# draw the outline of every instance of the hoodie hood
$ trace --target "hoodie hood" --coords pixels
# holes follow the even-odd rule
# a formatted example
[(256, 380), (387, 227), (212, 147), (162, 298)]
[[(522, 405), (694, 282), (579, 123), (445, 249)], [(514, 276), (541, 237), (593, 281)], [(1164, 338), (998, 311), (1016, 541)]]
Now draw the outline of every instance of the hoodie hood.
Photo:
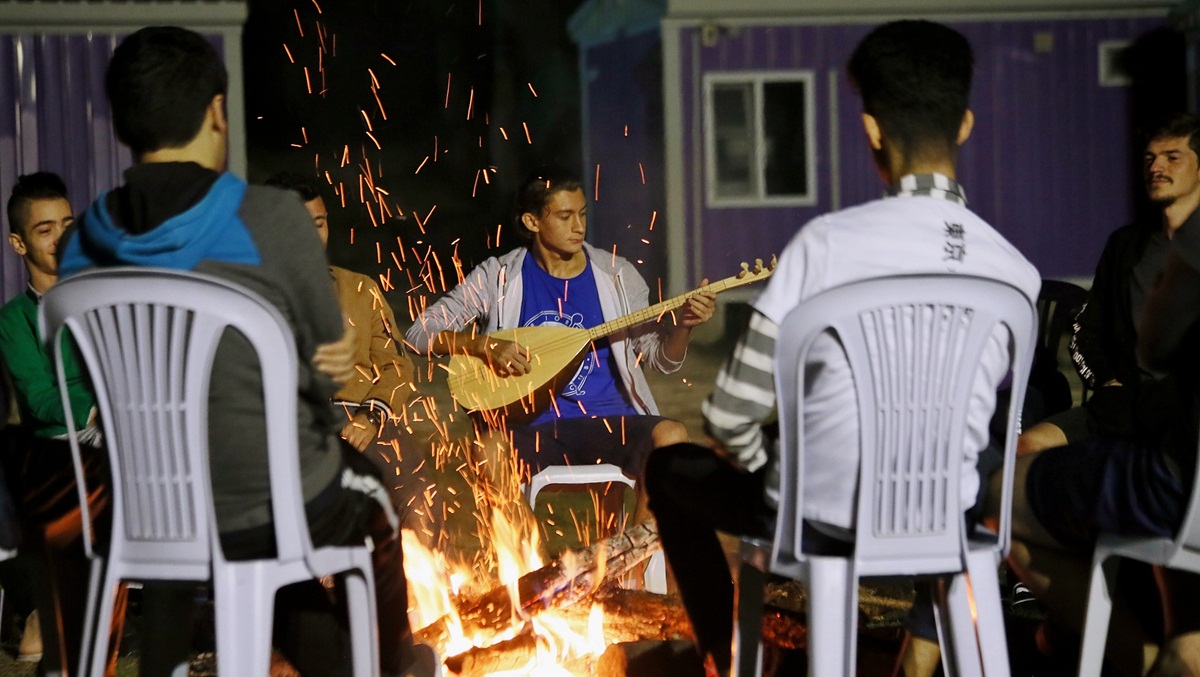
[(92, 266), (130, 265), (193, 270), (201, 260), (208, 260), (259, 266), (262, 262), (252, 238), (238, 214), (247, 186), (242, 180), (229, 173), (223, 173), (213, 184), (207, 193), (195, 204), (143, 233), (133, 234), (118, 225), (109, 211), (109, 192), (104, 193), (90, 206), (80, 223), (76, 233), (68, 242), (59, 267), (59, 275), (66, 276)]

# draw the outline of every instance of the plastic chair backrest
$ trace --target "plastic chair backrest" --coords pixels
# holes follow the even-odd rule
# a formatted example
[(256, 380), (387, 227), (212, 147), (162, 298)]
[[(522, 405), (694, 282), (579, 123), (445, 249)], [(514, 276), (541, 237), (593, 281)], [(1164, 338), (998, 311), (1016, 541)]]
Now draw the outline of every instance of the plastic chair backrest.
[[(1011, 480), (1020, 409), (1032, 357), (1036, 317), (1032, 301), (1015, 287), (995, 280), (955, 275), (915, 275), (880, 278), (852, 283), (820, 293), (791, 311), (781, 326), (776, 347), (776, 390), (779, 403), (781, 440), (779, 513), (771, 568), (789, 568), (802, 561), (805, 362), (814, 341), (827, 332), (837, 337), (846, 353), (857, 395), (861, 453), (855, 555), (860, 573), (916, 573), (958, 570), (967, 531), (959, 495), (960, 471), (971, 392), (984, 349), (998, 326), (1007, 327), (1012, 371), (1012, 394), (1006, 440), (1005, 477)], [(1011, 481), (1005, 481), (997, 546), (1007, 552), (1011, 506)]]
[[(203, 564), (222, 556), (217, 536), (209, 476), (209, 385), (214, 356), (226, 329), (240, 332), (256, 351), (263, 374), (271, 374), (269, 398), (264, 392), (272, 509), (279, 561), (304, 559), (313, 550), (301, 498), (296, 423), (297, 375), (296, 347), (289, 326), (276, 308), (253, 292), (216, 278), (195, 273), (139, 267), (93, 269), (58, 282), (42, 299), (39, 318), (45, 338), (53, 339), (59, 382), (63, 381), (61, 330), (69, 329), (93, 380), (112, 474), (113, 539), (124, 540), (123, 558), (177, 564)], [(76, 465), (80, 467), (69, 398), (62, 392)], [(84, 511), (84, 533), (90, 535), (90, 516)], [(90, 538), (84, 540), (90, 557), (93, 549)], [(81, 506), (86, 503), (80, 482)]]

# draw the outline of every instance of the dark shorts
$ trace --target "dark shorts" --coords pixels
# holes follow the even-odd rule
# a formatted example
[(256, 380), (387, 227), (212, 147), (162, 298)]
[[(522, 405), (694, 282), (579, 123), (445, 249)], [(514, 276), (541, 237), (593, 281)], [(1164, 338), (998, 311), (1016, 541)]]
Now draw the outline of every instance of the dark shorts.
[(1045, 418), (1042, 422), (1053, 424), (1061, 430), (1069, 444), (1079, 444), (1094, 436), (1094, 429), (1088, 409), (1081, 407), (1073, 407)]
[(1038, 520), (1061, 544), (1073, 550), (1091, 550), (1099, 532), (1131, 536), (1173, 537), (1181, 523), (1189, 497), (1177, 472), (1164, 454), (1156, 450), (1143, 448), (1131, 441), (1096, 438), (1085, 442), (1047, 450), (1041, 453), (1031, 462), (1025, 487), (1027, 501)]
[(532, 474), (553, 465), (591, 465), (602, 463), (617, 465), (630, 477), (642, 477), (647, 457), (653, 449), (653, 428), (665, 418), (645, 415), (562, 419), (535, 426), (514, 426), (511, 430), (514, 446), (520, 459)]

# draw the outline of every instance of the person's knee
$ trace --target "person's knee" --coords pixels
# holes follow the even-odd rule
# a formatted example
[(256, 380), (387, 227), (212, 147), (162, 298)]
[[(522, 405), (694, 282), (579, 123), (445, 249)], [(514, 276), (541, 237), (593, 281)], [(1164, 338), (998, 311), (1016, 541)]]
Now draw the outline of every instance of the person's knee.
[(1066, 445), (1068, 441), (1062, 429), (1051, 423), (1044, 421), (1033, 426), (1020, 435), (1017, 442), (1017, 455), (1023, 455), (1040, 451), (1047, 449)]
[(655, 449), (670, 446), (674, 444), (690, 441), (687, 429), (685, 425), (678, 421), (668, 419), (658, 423), (653, 430), (653, 445)]

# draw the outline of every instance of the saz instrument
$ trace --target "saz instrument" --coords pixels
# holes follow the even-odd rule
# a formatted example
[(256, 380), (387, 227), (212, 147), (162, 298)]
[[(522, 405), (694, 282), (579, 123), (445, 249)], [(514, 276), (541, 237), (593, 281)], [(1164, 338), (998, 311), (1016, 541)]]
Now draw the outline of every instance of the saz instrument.
[(733, 288), (767, 279), (773, 272), (776, 262), (773, 256), (769, 267), (764, 268), (761, 259), (757, 259), (754, 271), (744, 262), (738, 274), (588, 329), (554, 325), (523, 327), (500, 330), (487, 336), (515, 342), (529, 354), (530, 372), (519, 376), (501, 376), (494, 371), (489, 361), (462, 354), (452, 354), (447, 367), (450, 393), (456, 401), (470, 411), (491, 411), (519, 402), (527, 414), (540, 409), (538, 398), (543, 402), (559, 391), (557, 381), (573, 364), (578, 365), (585, 348), (593, 342), (623, 329), (651, 320), (656, 320), (682, 306), (692, 294), (707, 291), (716, 294)]

